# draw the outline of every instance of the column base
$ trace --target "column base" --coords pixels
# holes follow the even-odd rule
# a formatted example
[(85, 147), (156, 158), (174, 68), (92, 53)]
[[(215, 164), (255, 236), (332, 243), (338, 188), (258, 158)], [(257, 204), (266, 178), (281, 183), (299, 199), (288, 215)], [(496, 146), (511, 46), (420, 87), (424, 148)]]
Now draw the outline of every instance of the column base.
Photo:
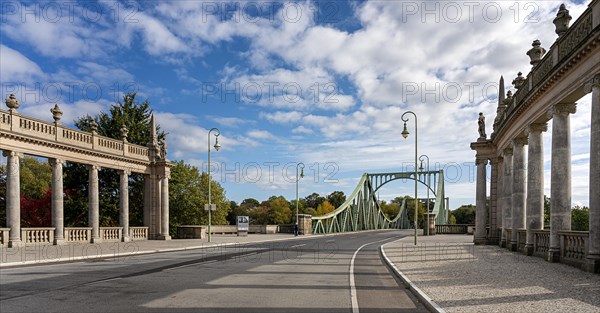
[(592, 273), (600, 273), (600, 258), (590, 258), (588, 257), (584, 262), (583, 266), (582, 267), (583, 270)]
[(546, 260), (549, 262), (554, 263), (559, 263), (560, 261), (560, 250), (558, 249), (554, 249), (550, 248), (548, 252)]
[(92, 238), (90, 242), (91, 243), (101, 243), (104, 241), (100, 238)]
[(528, 256), (532, 256), (534, 251), (534, 249), (533, 244), (526, 244), (524, 250), (524, 254), (526, 254)]
[(65, 238), (55, 238), (53, 244), (56, 245), (64, 245), (68, 243), (63, 239)]
[(122, 240), (122, 242), (130, 242), (131, 240), (131, 238), (129, 237), (123, 237)]
[(516, 242), (511, 242), (510, 245), (510, 250), (513, 251), (518, 251), (518, 243)]
[(15, 248), (24, 247), (25, 245), (25, 243), (19, 239), (20, 240), (9, 240), (8, 245), (9, 248)]
[(171, 236), (167, 235), (159, 235), (157, 238), (157, 240), (170, 240), (172, 239)]
[(503, 239), (504, 240), (501, 240), (499, 245), (501, 246), (499, 247), (505, 248), (507, 247), (507, 243), (505, 239)]
[(473, 241), (475, 245), (486, 245), (487, 241), (486, 238), (474, 238), (474, 241)]

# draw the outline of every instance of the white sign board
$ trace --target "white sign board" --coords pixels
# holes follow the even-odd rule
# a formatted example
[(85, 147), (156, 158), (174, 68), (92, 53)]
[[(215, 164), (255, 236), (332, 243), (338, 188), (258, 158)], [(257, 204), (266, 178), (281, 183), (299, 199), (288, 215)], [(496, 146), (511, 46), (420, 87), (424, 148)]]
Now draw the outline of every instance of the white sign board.
[(248, 232), (249, 230), (249, 217), (247, 216), (237, 216), (237, 228), (238, 232), (242, 231), (243, 232)]
[(209, 207), (209, 204), (205, 204), (204, 208), (206, 212), (207, 211), (210, 211), (208, 210), (215, 211), (216, 211), (216, 204), (211, 204)]

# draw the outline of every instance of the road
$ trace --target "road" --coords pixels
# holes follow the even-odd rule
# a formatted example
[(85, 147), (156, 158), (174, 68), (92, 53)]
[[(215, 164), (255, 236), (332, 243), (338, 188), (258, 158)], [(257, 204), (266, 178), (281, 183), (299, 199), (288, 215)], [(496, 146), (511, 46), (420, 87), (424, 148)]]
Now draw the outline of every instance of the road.
[(403, 286), (399, 284), (380, 258), (378, 247), (384, 243), (401, 238), (394, 230), (300, 239), (268, 243), (231, 246), (107, 259), (85, 262), (2, 269), (0, 273), (0, 312), (241, 312), (428, 312)]

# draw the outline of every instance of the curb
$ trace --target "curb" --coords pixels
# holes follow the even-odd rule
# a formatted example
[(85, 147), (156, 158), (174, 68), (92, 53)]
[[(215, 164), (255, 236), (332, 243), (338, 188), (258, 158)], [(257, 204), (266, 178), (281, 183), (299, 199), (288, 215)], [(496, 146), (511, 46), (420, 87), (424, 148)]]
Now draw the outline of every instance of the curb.
[(445, 313), (447, 312), (436, 303), (424, 292), (413, 283), (407, 276), (402, 273), (390, 259), (386, 255), (384, 247), (389, 244), (398, 241), (390, 242), (380, 246), (380, 252), (388, 266), (392, 269), (395, 275), (402, 280), (402, 281), (407, 287), (425, 306), (429, 311), (436, 313)]
[(339, 233), (312, 235), (313, 234), (287, 238), (281, 238), (240, 243), (238, 242), (220, 243), (212, 245), (191, 246), (178, 248), (170, 248), (146, 250), (142, 251), (106, 254), (90, 256), (84, 256), (70, 257), (59, 259), (36, 260), (16, 262), (0, 263), (0, 269), (32, 266), (39, 265), (46, 265), (72, 263), (82, 261), (87, 261), (112, 258), (128, 257), (151, 254), (173, 252), (192, 250), (203, 249), (236, 245), (246, 245), (270, 242), (284, 241), (298, 239), (317, 239), (323, 237), (337, 236), (347, 234), (353, 234), (377, 231), (383, 231), (381, 230), (370, 230), (366, 231), (360, 231)]

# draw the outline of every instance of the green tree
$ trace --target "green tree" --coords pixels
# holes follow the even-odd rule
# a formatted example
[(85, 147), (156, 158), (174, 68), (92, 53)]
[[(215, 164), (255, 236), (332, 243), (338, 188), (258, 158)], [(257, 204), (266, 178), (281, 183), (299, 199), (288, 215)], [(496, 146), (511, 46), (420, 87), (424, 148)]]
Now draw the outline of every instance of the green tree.
[[(171, 169), (171, 177), (169, 182), (170, 220), (170, 229), (171, 235), (175, 235), (177, 226), (184, 225), (208, 225), (208, 212), (204, 210), (204, 205), (208, 203), (208, 173), (201, 173), (197, 167), (186, 164), (182, 161), (177, 161)], [(217, 206), (217, 211), (211, 213), (211, 224), (216, 225), (223, 225), (228, 223), (227, 218), (231, 204), (227, 199), (225, 195), (225, 191), (219, 183), (211, 179), (211, 202)]]
[[(153, 112), (148, 100), (141, 102), (136, 99), (136, 93), (129, 93), (124, 95), (122, 100), (111, 106), (108, 112), (102, 112), (94, 117), (87, 115), (76, 120), (75, 125), (83, 131), (91, 131), (92, 120), (98, 125), (97, 133), (103, 136), (121, 139), (121, 128), (125, 125), (128, 129), (128, 142), (144, 146), (150, 142), (152, 131), (150, 121)], [(64, 182), (65, 190), (73, 196), (73, 201), (65, 202), (65, 225), (70, 226), (77, 226), (82, 221), (81, 217), (87, 215), (87, 197), (88, 171), (84, 164), (68, 163), (64, 166), (66, 177)], [(117, 226), (119, 222), (119, 173), (112, 169), (100, 169), (99, 174), (100, 212), (100, 226)], [(144, 178), (142, 174), (132, 173), (129, 178), (129, 193), (130, 225), (143, 225)], [(164, 140), (166, 134), (157, 126), (158, 140)]]
[(329, 201), (325, 200), (320, 204), (319, 204), (317, 208), (316, 213), (317, 216), (321, 216), (334, 211), (336, 209)]
[(21, 194), (27, 198), (42, 199), (51, 188), (52, 180), (52, 171), (50, 165), (46, 162), (41, 162), (37, 159), (32, 157), (25, 157), (20, 160), (20, 186)]
[(331, 204), (336, 208), (340, 207), (346, 200), (346, 196), (343, 191), (335, 191), (333, 192), (327, 196), (327, 201)]
[(449, 224), (456, 224), (456, 218), (454, 214), (452, 213), (450, 213), (449, 222)]
[(383, 212), (388, 218), (392, 219), (396, 217), (399, 214), (401, 207), (399, 204), (391, 202), (389, 203), (385, 202), (387, 201), (383, 201), (380, 203), (380, 207)]
[(306, 197), (305, 196), (306, 205), (308, 208), (312, 208), (317, 209), (319, 205), (323, 203), (326, 199), (318, 194), (319, 193), (312, 193), (312, 194)]
[(269, 213), (269, 209), (268, 207), (259, 205), (248, 209), (248, 215), (250, 218), (250, 223), (256, 225), (267, 225), (269, 222), (270, 218)]
[[(406, 199), (406, 205), (408, 216), (408, 218), (410, 222), (411, 228), (414, 224), (415, 207), (415, 203), (414, 198), (413, 198), (407, 195), (407, 196), (403, 197)], [(417, 223), (419, 228), (423, 227), (424, 220), (424, 216), (426, 205), (423, 205), (419, 200), (417, 210), (418, 217), (417, 215)], [(400, 200), (397, 197), (396, 199)]]
[(550, 219), (551, 203), (551, 199), (545, 195), (544, 196), (544, 225), (549, 227), (550, 223)]
[(269, 222), (275, 224), (286, 224), (291, 223), (292, 215), (292, 211), (290, 208), (290, 203), (282, 196), (277, 197), (273, 196), (269, 200), (269, 213), (270, 217)]
[(476, 208), (474, 205), (468, 204), (470, 205), (463, 205), (452, 212), (456, 219), (456, 223), (459, 224), (475, 224), (475, 214)]
[(589, 231), (589, 207), (583, 206), (584, 207), (579, 206), (575, 206), (571, 211), (572, 217), (572, 230), (577, 231)]

